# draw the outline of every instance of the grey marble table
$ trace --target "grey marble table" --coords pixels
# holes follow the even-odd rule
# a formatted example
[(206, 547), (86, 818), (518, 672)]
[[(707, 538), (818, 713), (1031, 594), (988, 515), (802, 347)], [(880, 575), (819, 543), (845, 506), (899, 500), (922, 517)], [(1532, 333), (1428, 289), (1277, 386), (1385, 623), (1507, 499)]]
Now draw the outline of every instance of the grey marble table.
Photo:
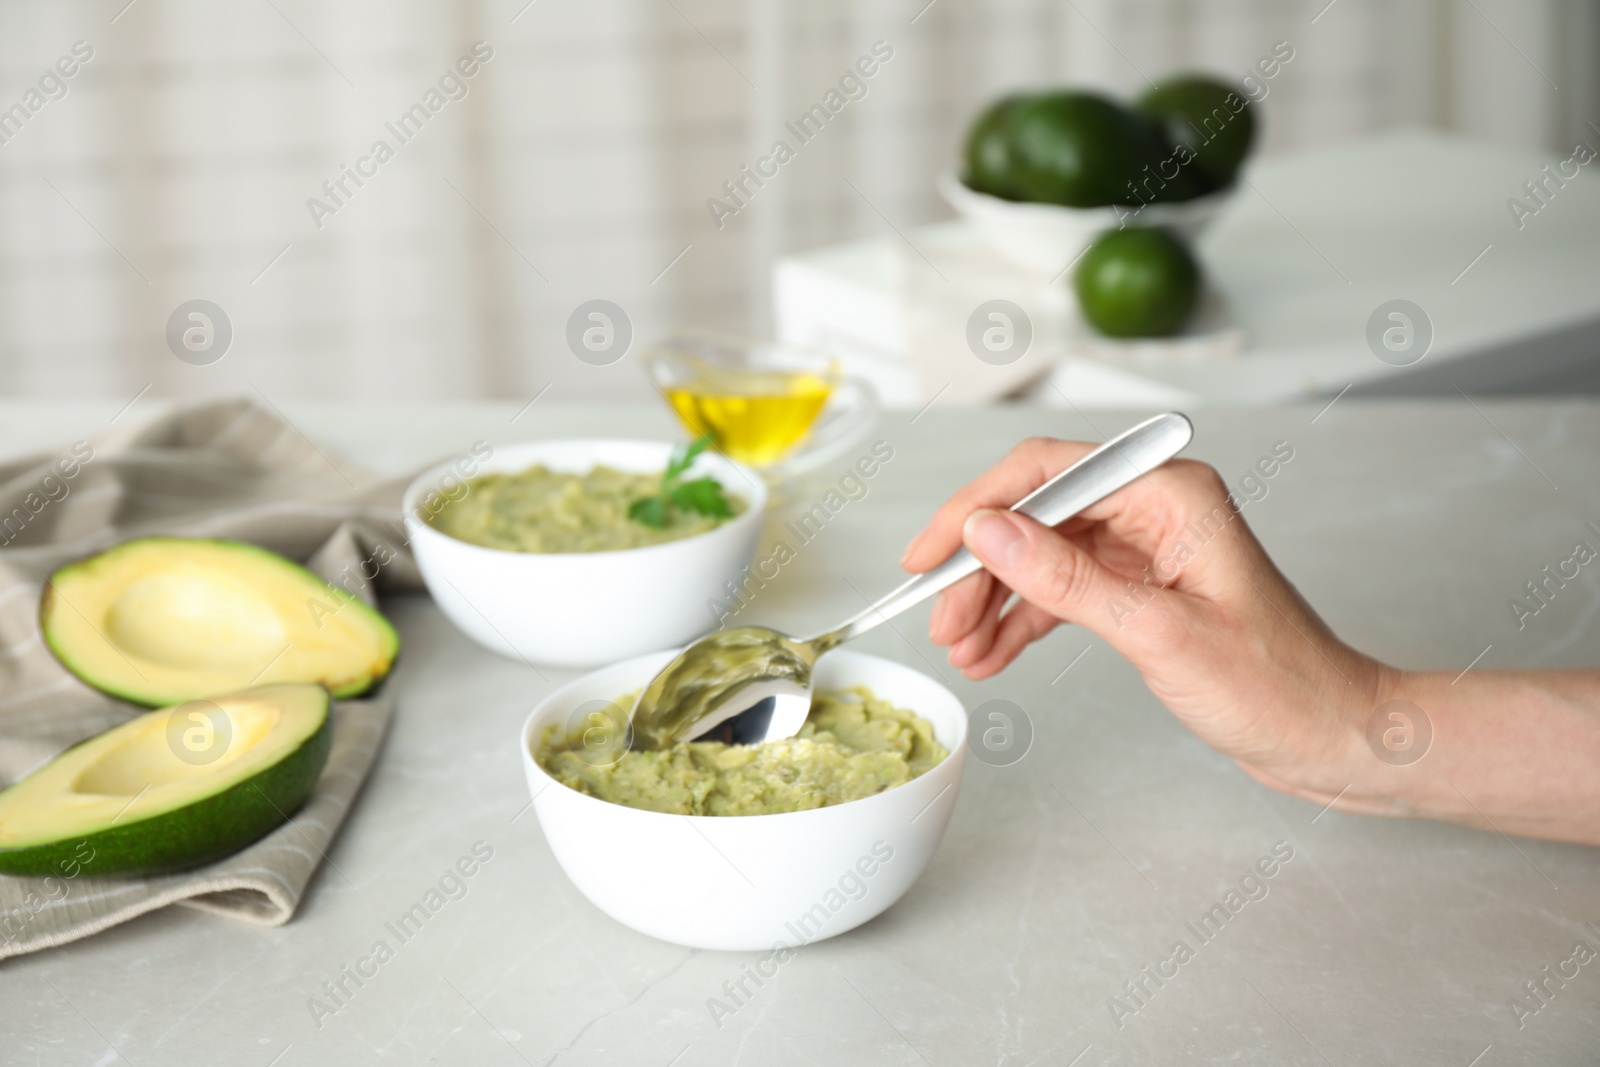
[[(270, 931), (174, 907), (82, 942), (0, 964), (0, 1062), (22, 1064), (408, 1064), (1005, 1064), (1576, 1064), (1600, 1061), (1600, 961), (1588, 964), (1536, 1003), (1523, 986), (1558, 970), (1580, 940), (1600, 950), (1600, 852), (1423, 822), (1376, 820), (1329, 812), (1260, 787), (1177, 725), (1123, 660), (1080, 630), (1060, 630), (996, 680), (966, 683), (924, 638), (925, 611), (869, 634), (864, 647), (940, 675), (970, 704), (1006, 699), (1025, 711), (1037, 735), (1025, 759), (1005, 768), (971, 760), (949, 834), (922, 880), (886, 915), (847, 935), (806, 948), (732, 1014), (714, 1021), (708, 1006), (754, 957), (692, 951), (638, 936), (597, 912), (562, 876), (530, 814), (515, 739), (531, 703), (567, 675), (499, 659), (469, 643), (420, 595), (389, 604), (405, 639), (398, 720), (381, 761), (296, 919)], [(1213, 462), (1234, 485), (1280, 440), (1295, 454), (1244, 513), (1294, 581), (1343, 637), (1400, 664), (1449, 670), (1594, 664), (1599, 630), (1596, 570), (1588, 568), (1520, 631), (1506, 601), (1600, 522), (1600, 408), (1578, 404), (1365, 405), (1346, 399), (1328, 410), (1201, 411), (1191, 455)], [(1136, 417), (1010, 409), (888, 417), (879, 430), (895, 457), (767, 589), (751, 614), (801, 632), (842, 616), (894, 578), (899, 548), (941, 497), (1029, 433), (1098, 437), (1128, 426)], [(672, 427), (657, 410), (535, 407), (511, 423), (521, 404), (421, 408), (280, 405), (307, 435), (374, 470), (395, 474), (468, 444), (571, 434), (667, 435)], [(308, 1003), (388, 934), (384, 924), (417, 902), (474, 845), (493, 859), (331, 1017), (316, 1018)], [(8, 454), (96, 431), (120, 405), (0, 405), (0, 449)], [(1280, 859), (1218, 931), (1201, 920), (1274, 851)], [(1513, 998), (1542, 1009), (1519, 1020)]]

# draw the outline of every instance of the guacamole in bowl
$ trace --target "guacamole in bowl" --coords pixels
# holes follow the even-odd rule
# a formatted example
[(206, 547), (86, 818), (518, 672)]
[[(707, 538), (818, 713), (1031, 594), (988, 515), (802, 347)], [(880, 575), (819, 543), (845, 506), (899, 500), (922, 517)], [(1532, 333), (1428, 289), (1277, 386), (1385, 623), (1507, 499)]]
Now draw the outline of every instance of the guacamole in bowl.
[[(759, 541), (767, 493), (759, 474), (712, 451), (698, 454), (663, 494), (663, 474), (683, 461), (683, 449), (667, 442), (608, 439), (554, 439), (481, 448), (470, 462), (457, 458), (424, 471), (412, 482), (401, 504), (405, 530), (417, 567), (437, 606), (457, 628), (484, 647), (522, 663), (575, 667), (592, 666), (690, 641), (717, 624), (714, 610), (745, 577)], [(712, 499), (723, 502), (723, 515), (708, 514), (693, 504), (715, 508)], [(649, 484), (653, 494), (629, 500), (634, 487)], [(644, 522), (628, 512), (642, 508)]]
[[(809, 716), (796, 736), (749, 746), (702, 740), (677, 743), (662, 751), (603, 750), (586, 745), (594, 730), (575, 728), (562, 737), (557, 725), (548, 727), (536, 755), (540, 767), (565, 786), (598, 799), (638, 809), (679, 814), (723, 816), (760, 815), (807, 810), (861, 799), (912, 781), (942, 761), (949, 754), (935, 736), (933, 723), (880, 697), (864, 686), (815, 693)], [(619, 698), (609, 710), (615, 720), (625, 717), (637, 694)]]
[(662, 526), (652, 526), (628, 514), (636, 502), (649, 499), (660, 490), (662, 472), (640, 473), (598, 464), (583, 473), (557, 470), (538, 464), (518, 472), (485, 474), (468, 480), (459, 498), (445, 501), (426, 521), (436, 530), (467, 543), (503, 550), (536, 553), (608, 552), (651, 546), (705, 533), (743, 513), (749, 506), (738, 494), (724, 494), (730, 515), (722, 516), (676, 507), (664, 509)]

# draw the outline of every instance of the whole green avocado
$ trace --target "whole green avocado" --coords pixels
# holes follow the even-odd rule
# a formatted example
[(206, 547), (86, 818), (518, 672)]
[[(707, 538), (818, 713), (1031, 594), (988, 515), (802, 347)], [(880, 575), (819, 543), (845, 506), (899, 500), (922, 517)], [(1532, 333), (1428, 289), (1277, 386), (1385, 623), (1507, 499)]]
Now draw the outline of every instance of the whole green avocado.
[(1133, 197), (1139, 202), (1175, 203), (1195, 199), (1215, 191), (1218, 187), (1201, 169), (1191, 150), (1178, 145), (1168, 136), (1166, 126), (1159, 119), (1137, 112), (1132, 117), (1146, 125), (1156, 153), (1132, 180)]
[(1164, 147), (1154, 126), (1111, 100), (1093, 92), (1062, 90), (1032, 96), (1018, 103), (1009, 115), (1009, 155), (1015, 187), (1024, 199), (1084, 208), (1139, 202), (1133, 184), (1146, 166), (1161, 158)]
[(1081, 258), (1072, 281), (1085, 317), (1101, 334), (1115, 338), (1160, 337), (1178, 333), (1189, 320), (1199, 302), (1202, 271), (1183, 239), (1165, 227), (1139, 228), (1112, 229), (1098, 238)]
[(1015, 181), (1010, 143), (1010, 122), (1018, 107), (1026, 98), (1020, 95), (1002, 97), (984, 110), (974, 122), (968, 135), (965, 148), (966, 173), (963, 180), (968, 187), (976, 191), (1010, 200), (1020, 200), (1024, 198)]
[(1232, 184), (1252, 148), (1256, 133), (1256, 122), (1252, 103), (1239, 87), (1206, 75), (1182, 75), (1167, 79), (1152, 87), (1138, 99), (1136, 106), (1139, 111), (1159, 121), (1174, 144), (1185, 146), (1194, 156), (1193, 165), (1212, 187), (1219, 189)]

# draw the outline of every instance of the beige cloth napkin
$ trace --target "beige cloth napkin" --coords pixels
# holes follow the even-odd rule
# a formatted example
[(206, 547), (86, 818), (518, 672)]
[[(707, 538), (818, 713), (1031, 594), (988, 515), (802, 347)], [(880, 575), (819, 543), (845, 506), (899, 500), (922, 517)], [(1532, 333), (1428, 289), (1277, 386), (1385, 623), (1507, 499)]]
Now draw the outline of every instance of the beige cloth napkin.
[[(0, 466), (0, 786), (10, 785), (67, 747), (144, 711), (100, 694), (70, 676), (43, 645), (36, 621), (41, 583), (55, 567), (133, 536), (153, 534), (233, 538), (257, 543), (304, 563), (330, 580), (356, 576), (381, 542), (395, 555), (377, 579), (386, 589), (420, 584), (405, 542), (399, 507), (403, 483), (383, 483), (357, 468), (333, 461), (279, 416), (240, 399), (182, 408), (142, 424), (113, 427), (101, 436)], [(203, 868), (171, 875), (115, 879), (78, 874), (41, 878), (0, 877), (0, 959), (71, 941), (169, 904), (180, 903), (271, 926), (290, 919), (377, 756), (395, 704), (391, 685), (368, 698), (337, 703), (332, 754), (310, 800), (286, 824), (245, 850)], [(347, 586), (375, 603), (370, 583)]]

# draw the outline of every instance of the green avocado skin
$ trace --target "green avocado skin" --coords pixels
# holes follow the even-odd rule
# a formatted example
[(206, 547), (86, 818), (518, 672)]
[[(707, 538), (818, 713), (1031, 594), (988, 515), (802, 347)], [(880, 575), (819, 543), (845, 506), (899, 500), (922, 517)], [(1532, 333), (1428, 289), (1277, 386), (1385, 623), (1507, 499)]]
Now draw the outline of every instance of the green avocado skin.
[(1186, 145), (1194, 154), (1194, 160), (1184, 170), (1194, 169), (1215, 190), (1232, 184), (1249, 154), (1255, 138), (1254, 108), (1249, 98), (1234, 86), (1210, 77), (1194, 75), (1169, 79), (1145, 92), (1136, 103), (1138, 109), (1163, 124), (1173, 143)]
[(1191, 316), (1200, 297), (1201, 271), (1183, 239), (1165, 228), (1130, 228), (1106, 232), (1081, 257), (1073, 282), (1084, 315), (1097, 330), (1110, 337), (1123, 338), (1168, 336), (1179, 331)]
[(1025, 200), (1085, 208), (1137, 202), (1133, 185), (1146, 165), (1159, 161), (1164, 149), (1157, 127), (1108, 98), (1091, 92), (1065, 90), (1036, 95), (1016, 104), (1008, 120), (1013, 181)]
[(1157, 119), (1135, 114), (1135, 119), (1147, 125), (1150, 139), (1147, 144), (1159, 145), (1155, 155), (1148, 159), (1133, 182), (1135, 200), (1165, 203), (1186, 202), (1214, 192), (1219, 188), (1200, 168), (1198, 159), (1192, 158), (1182, 164), (1177, 142), (1169, 138), (1167, 128)]
[[(285, 822), (309, 797), (327, 760), (333, 742), (333, 712), (331, 705), (319, 729), (275, 764), (217, 794), (148, 818), (111, 825), (104, 829), (13, 850), (0, 850), (0, 874), (61, 877), (76, 864), (82, 873), (94, 876), (122, 876), (169, 873), (205, 864), (245, 848)], [(85, 862), (78, 852), (87, 846), (93, 857)]]
[(1015, 111), (1025, 98), (1011, 95), (997, 101), (984, 111), (972, 125), (966, 145), (966, 167), (965, 184), (976, 191), (1010, 200), (1023, 200), (1023, 192), (1016, 183), (1010, 145), (1010, 124)]

